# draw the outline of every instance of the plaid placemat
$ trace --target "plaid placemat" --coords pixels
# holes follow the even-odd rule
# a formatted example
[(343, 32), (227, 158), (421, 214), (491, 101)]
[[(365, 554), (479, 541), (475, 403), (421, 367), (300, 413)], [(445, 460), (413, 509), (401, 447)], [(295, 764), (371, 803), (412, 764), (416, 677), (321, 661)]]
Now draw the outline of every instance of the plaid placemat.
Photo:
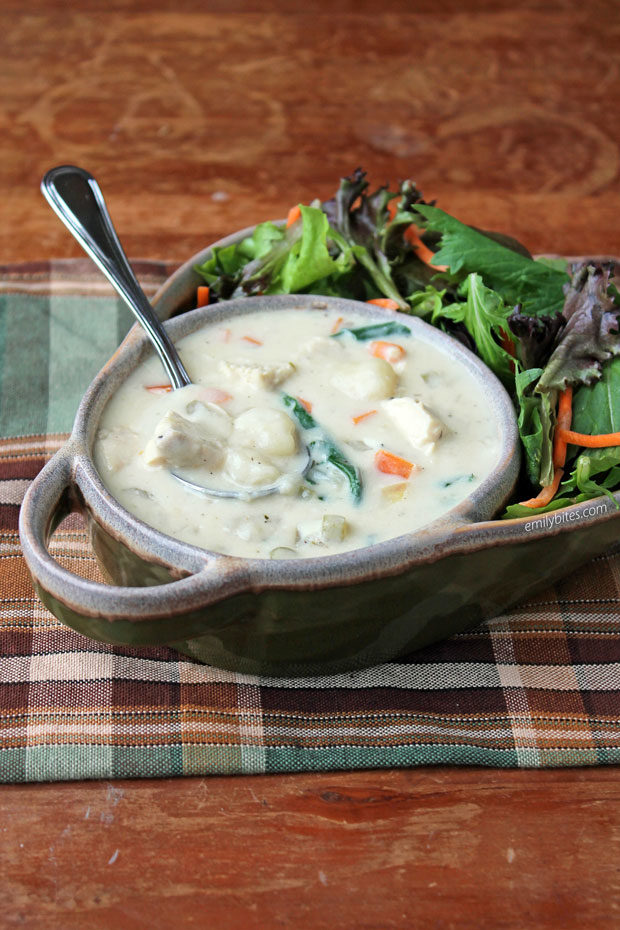
[[(0, 487), (0, 780), (8, 782), (298, 771), (439, 764), (470, 764), (509, 767), (541, 767), (587, 765), (620, 762), (620, 554), (608, 553), (538, 597), (481, 626), (397, 662), (359, 672), (316, 679), (263, 679), (220, 671), (193, 662), (166, 648), (135, 650), (95, 643), (59, 624), (35, 597), (20, 551), (17, 529), (18, 506), (30, 481), (63, 440), (84, 389), (128, 329), (132, 320), (88, 261), (74, 260), (0, 268)], [(96, 579), (98, 572), (79, 518), (73, 517), (55, 536), (51, 550), (65, 565)], [(165, 264), (141, 262), (135, 267), (150, 293), (171, 270)]]

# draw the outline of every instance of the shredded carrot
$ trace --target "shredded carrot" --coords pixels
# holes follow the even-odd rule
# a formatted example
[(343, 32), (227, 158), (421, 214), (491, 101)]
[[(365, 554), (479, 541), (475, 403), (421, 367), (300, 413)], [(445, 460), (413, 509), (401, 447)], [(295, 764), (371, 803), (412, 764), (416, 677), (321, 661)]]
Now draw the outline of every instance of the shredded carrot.
[(331, 332), (332, 335), (336, 333), (340, 330), (341, 327), (343, 322), (343, 317), (338, 317), (333, 326)]
[(290, 227), (294, 223), (301, 217), (301, 210), (299, 205), (296, 205), (289, 210), (287, 215), (286, 228)]
[(390, 298), (377, 298), (366, 301), (367, 303), (381, 307), (385, 309), (389, 309), (397, 311), (400, 309), (399, 304), (394, 300)]
[(385, 450), (381, 449), (375, 453), (375, 464), (378, 470), (386, 474), (390, 474), (397, 475), (403, 478), (408, 479), (416, 466), (412, 463), (396, 455)]
[(223, 404), (232, 399), (232, 395), (215, 387), (204, 387), (200, 393), (199, 398), (207, 403)]
[(554, 497), (558, 489), (563, 473), (563, 468), (555, 468), (554, 477), (551, 485), (543, 487), (537, 496), (526, 501), (520, 502), (520, 505), (530, 508), (539, 508), (547, 505)]
[(553, 447), (553, 464), (555, 468), (561, 468), (565, 465), (567, 450), (567, 442), (562, 436), (562, 431), (570, 429), (572, 418), (572, 387), (568, 387), (560, 393), (558, 407), (557, 421), (554, 434)]
[(264, 344), (259, 340), (251, 336), (243, 336), (242, 338), (250, 343), (259, 346)]
[(384, 341), (373, 341), (369, 348), (372, 356), (383, 359), (388, 362), (393, 363), (402, 359), (406, 354), (404, 348), (398, 344)]
[(373, 409), (361, 414), (352, 417), (353, 424), (357, 424), (377, 413), (377, 409)]
[(605, 434), (596, 434), (592, 435), (580, 433), (567, 429), (559, 429), (558, 432), (561, 438), (565, 443), (592, 448), (602, 448), (620, 445), (620, 432)]
[(296, 399), (298, 400), (301, 405), (305, 408), (308, 413), (311, 413), (313, 407), (312, 403), (298, 396)]
[[(438, 271), (447, 271), (449, 266), (433, 264), (434, 253), (423, 243), (419, 229), (414, 225), (407, 227), (404, 233), (404, 237), (416, 250), (418, 256), (422, 261)], [(398, 208), (396, 203), (393, 199), (388, 205), (388, 210), (393, 220)]]
[(504, 330), (500, 328), (499, 332), (500, 336), (500, 344), (503, 349), (510, 355), (514, 358), (516, 357), (516, 347), (515, 343), (508, 333)]
[(415, 248), (417, 256), (426, 264), (438, 271), (444, 271), (448, 270), (448, 266), (444, 265), (437, 265), (433, 264), (434, 254), (423, 242), (419, 231), (416, 226), (412, 225), (405, 230), (404, 237)]
[(156, 385), (146, 385), (145, 389), (151, 393), (156, 394), (160, 394), (167, 393), (172, 391), (172, 384), (158, 384)]
[(221, 337), (223, 342), (229, 342), (232, 334), (230, 329), (227, 328), (221, 331)]
[(205, 306), (209, 304), (209, 300), (210, 290), (209, 286), (199, 286), (197, 289), (197, 307)]

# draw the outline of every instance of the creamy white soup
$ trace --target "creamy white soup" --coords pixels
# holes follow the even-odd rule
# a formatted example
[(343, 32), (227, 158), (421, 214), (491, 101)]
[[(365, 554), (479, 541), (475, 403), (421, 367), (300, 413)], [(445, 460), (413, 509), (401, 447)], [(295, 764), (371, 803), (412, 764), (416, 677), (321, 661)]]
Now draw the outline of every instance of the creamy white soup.
[[(177, 347), (194, 384), (172, 392), (156, 356), (147, 359), (125, 381), (106, 406), (95, 443), (95, 463), (108, 490), (129, 512), (167, 534), (206, 549), (243, 557), (292, 558), (320, 556), (365, 547), (425, 526), (467, 497), (496, 466), (501, 451), (498, 429), (480, 386), (464, 368), (415, 335), (400, 322), (377, 323), (360, 314), (339, 318), (325, 309), (296, 309), (252, 313), (209, 324), (178, 341)], [(198, 494), (185, 488), (173, 475), (177, 474), (216, 491), (240, 491), (241, 499)], [(263, 488), (277, 489), (267, 496), (254, 496)]]

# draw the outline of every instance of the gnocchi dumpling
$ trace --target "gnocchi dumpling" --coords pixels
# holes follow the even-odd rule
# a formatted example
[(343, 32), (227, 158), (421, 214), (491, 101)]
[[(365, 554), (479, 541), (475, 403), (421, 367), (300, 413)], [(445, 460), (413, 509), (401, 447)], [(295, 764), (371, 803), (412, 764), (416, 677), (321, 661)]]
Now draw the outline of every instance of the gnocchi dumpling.
[(280, 477), (281, 473), (273, 463), (260, 459), (249, 450), (230, 448), (226, 454), (225, 469), (228, 476), (236, 483), (241, 486), (257, 487), (272, 484)]
[(285, 413), (276, 409), (266, 408), (250, 408), (235, 418), (231, 440), (233, 445), (259, 450), (267, 455), (284, 456), (293, 455), (297, 450), (297, 437), (295, 425), (289, 416)]
[(379, 400), (386, 399), (392, 396), (397, 386), (397, 374), (389, 363), (380, 358), (370, 358), (361, 362), (355, 362), (344, 365), (331, 376), (331, 385), (352, 398), (359, 400)]

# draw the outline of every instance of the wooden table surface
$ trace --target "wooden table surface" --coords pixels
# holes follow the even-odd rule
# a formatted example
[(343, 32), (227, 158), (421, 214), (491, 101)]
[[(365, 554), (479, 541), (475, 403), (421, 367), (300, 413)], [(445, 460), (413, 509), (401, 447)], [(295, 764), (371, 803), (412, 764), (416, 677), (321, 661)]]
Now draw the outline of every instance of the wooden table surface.
[[(467, 222), (511, 232), (537, 252), (620, 254), (619, 8), (616, 0), (528, 0), (404, 0), (275, 0), (264, 4), (231, 0), (75, 0), (5, 0), (0, 17), (0, 129), (0, 262), (78, 255), (80, 251), (43, 202), (37, 188), (44, 169), (67, 161), (83, 165), (98, 175), (130, 256), (182, 260), (215, 238), (253, 222), (282, 216), (291, 204), (332, 194), (340, 176), (362, 164), (375, 184), (412, 176), (426, 194)], [(377, 928), (589, 928), (620, 926), (620, 790), (617, 769), (526, 771), (421, 768), (415, 770), (158, 781), (9, 786), (0, 791), (0, 925), (5, 926), (81, 928)]]

